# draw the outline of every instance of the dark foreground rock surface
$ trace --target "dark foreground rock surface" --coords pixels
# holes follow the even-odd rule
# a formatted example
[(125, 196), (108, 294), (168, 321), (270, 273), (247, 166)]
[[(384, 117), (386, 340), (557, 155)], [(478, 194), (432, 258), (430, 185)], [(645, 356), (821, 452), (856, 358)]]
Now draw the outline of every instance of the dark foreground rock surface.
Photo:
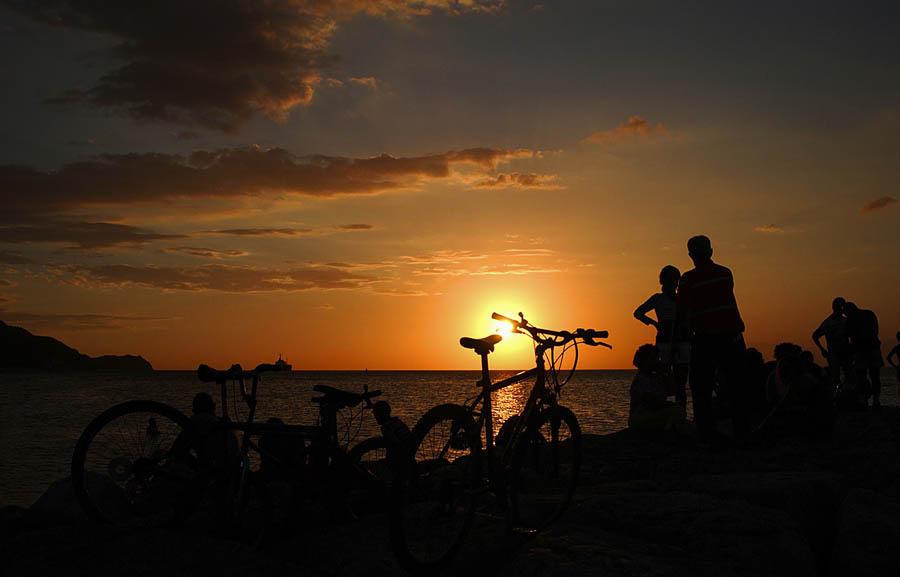
[[(900, 576), (900, 463), (897, 440), (900, 429), (900, 409), (887, 408), (878, 413), (840, 414), (833, 440), (784, 439), (751, 448), (710, 450), (685, 442), (656, 442), (634, 438), (626, 432), (586, 438), (583, 474), (575, 502), (566, 515), (549, 532), (535, 537), (505, 535), (502, 521), (481, 520), (448, 574), (536, 577), (593, 575), (616, 576)], [(404, 575), (391, 558), (383, 516), (371, 516), (352, 524), (309, 520), (314, 527), (280, 539), (259, 550), (209, 536), (166, 531), (136, 534), (116, 534), (85, 521), (67, 498), (65, 483), (60, 483), (30, 510), (7, 508), (0, 512), (0, 533), (5, 553), (4, 575), (367, 575)]]

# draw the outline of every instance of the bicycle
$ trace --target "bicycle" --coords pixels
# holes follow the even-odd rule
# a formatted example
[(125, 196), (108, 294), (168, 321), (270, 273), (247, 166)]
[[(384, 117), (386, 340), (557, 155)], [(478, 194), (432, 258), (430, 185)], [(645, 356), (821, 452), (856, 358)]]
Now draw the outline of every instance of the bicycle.
[[(318, 425), (288, 425), (272, 419), (266, 423), (255, 423), (258, 389), (263, 373), (280, 370), (274, 365), (262, 364), (247, 372), (237, 364), (226, 370), (216, 370), (202, 364), (198, 369), (199, 380), (220, 385), (221, 417), (191, 418), (169, 405), (149, 400), (132, 400), (112, 407), (91, 421), (77, 441), (72, 457), (72, 480), (75, 493), (83, 509), (96, 521), (122, 529), (141, 529), (171, 526), (213, 526), (219, 531), (258, 545), (268, 525), (273, 524), (272, 479), (284, 479), (288, 485), (307, 486), (310, 479), (329, 482), (341, 489), (328, 497), (340, 497), (348, 508), (386, 495), (387, 455), (389, 448), (381, 436), (367, 438), (348, 451), (340, 442), (337, 427), (337, 412), (363, 404), (371, 410), (372, 399), (381, 395), (380, 390), (355, 393), (321, 385), (312, 388), (321, 395), (311, 400), (319, 406)], [(235, 401), (232, 411), (236, 419), (229, 417), (228, 381), (236, 398), (238, 389), (247, 408), (246, 417), (241, 421)]]
[[(480, 339), (461, 337), (460, 345), (480, 355), (482, 376), (476, 384), (481, 391), (463, 404), (442, 404), (432, 408), (418, 421), (413, 430), (415, 464), (401, 482), (394, 484), (391, 538), (395, 556), (405, 568), (418, 572), (433, 570), (449, 561), (458, 550), (471, 527), (479, 497), (490, 492), (498, 509), (503, 512), (509, 531), (532, 533), (545, 528), (562, 514), (574, 494), (581, 461), (581, 430), (574, 412), (559, 403), (560, 390), (571, 378), (577, 365), (579, 343), (612, 348), (609, 344), (595, 339), (606, 339), (609, 332), (578, 328), (575, 332), (542, 329), (530, 324), (520, 312), (518, 321), (493, 313), (492, 318), (510, 324), (513, 332), (527, 334), (534, 342), (535, 367), (495, 383), (490, 380), (488, 356), (503, 338), (496, 334)], [(532, 378), (534, 383), (521, 412), (506, 421), (495, 438), (491, 393)], [(567, 376), (560, 378), (562, 359), (569, 348), (574, 348), (575, 360)], [(482, 453), (488, 466), (482, 472)]]

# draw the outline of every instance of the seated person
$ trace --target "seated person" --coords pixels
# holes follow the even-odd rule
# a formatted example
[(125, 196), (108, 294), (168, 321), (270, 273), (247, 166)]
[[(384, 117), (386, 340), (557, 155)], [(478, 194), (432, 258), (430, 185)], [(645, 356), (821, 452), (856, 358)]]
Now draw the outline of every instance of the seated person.
[(411, 456), (412, 444), (412, 433), (405, 423), (397, 417), (391, 415), (391, 408), (389, 403), (385, 401), (377, 401), (372, 408), (373, 415), (380, 427), (382, 435), (385, 441), (387, 458), (389, 466), (396, 471), (408, 464)]
[(767, 385), (767, 391), (772, 409), (771, 418), (768, 422), (771, 431), (783, 434), (798, 434), (817, 436), (829, 433), (833, 421), (830, 383), (822, 369), (815, 364), (812, 354), (791, 343), (781, 343), (775, 347), (776, 368), (770, 376)]
[(662, 364), (659, 358), (659, 349), (650, 343), (637, 348), (633, 362), (638, 369), (630, 388), (629, 428), (642, 432), (659, 432), (682, 429), (685, 424), (685, 412), (682, 406), (667, 401), (666, 380)]
[(201, 392), (196, 394), (192, 402), (192, 413), (191, 420), (194, 425), (197, 436), (196, 447), (199, 465), (206, 470), (221, 473), (233, 468), (239, 464), (239, 453), (237, 440), (233, 431), (222, 427), (222, 421), (215, 415), (215, 403), (212, 397), (206, 392)]
[(282, 419), (272, 417), (265, 422), (270, 428), (261, 435), (259, 440), (260, 454), (260, 474), (269, 479), (285, 479), (298, 474), (306, 462), (306, 446), (303, 438), (290, 432), (282, 431), (286, 426)]

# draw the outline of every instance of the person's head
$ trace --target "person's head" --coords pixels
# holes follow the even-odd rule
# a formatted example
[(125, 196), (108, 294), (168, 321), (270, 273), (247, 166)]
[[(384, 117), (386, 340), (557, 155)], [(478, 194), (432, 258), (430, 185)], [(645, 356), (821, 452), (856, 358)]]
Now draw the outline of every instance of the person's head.
[(205, 392), (199, 392), (194, 397), (192, 403), (192, 412), (195, 414), (206, 414), (213, 415), (215, 412), (215, 403), (211, 395)]
[(802, 351), (801, 347), (793, 343), (783, 342), (776, 345), (773, 352), (775, 360), (778, 361), (790, 357), (799, 357)]
[(808, 350), (803, 350), (800, 355), (801, 361), (803, 362), (804, 366), (809, 367), (815, 364), (814, 356), (812, 352)]
[(849, 317), (860, 311), (855, 303), (847, 301), (843, 307), (843, 312), (845, 316)]
[(659, 274), (659, 282), (664, 291), (669, 290), (673, 291), (676, 289), (681, 276), (679, 269), (672, 265), (667, 265), (662, 268)]
[(745, 352), (745, 356), (746, 362), (749, 367), (754, 368), (762, 367), (765, 363), (762, 353), (757, 349), (752, 347), (748, 347)]
[(842, 297), (835, 297), (832, 303), (832, 308), (834, 313), (838, 314), (842, 314), (846, 303), (845, 299)]
[(641, 371), (652, 371), (659, 363), (659, 350), (654, 344), (643, 344), (636, 351), (633, 360), (633, 365)]
[(373, 415), (376, 421), (379, 425), (388, 421), (391, 416), (391, 408), (388, 402), (382, 400), (374, 403), (372, 409)]
[(690, 238), (687, 244), (688, 253), (695, 265), (704, 262), (708, 261), (711, 259), (713, 252), (710, 239), (704, 235), (700, 235)]

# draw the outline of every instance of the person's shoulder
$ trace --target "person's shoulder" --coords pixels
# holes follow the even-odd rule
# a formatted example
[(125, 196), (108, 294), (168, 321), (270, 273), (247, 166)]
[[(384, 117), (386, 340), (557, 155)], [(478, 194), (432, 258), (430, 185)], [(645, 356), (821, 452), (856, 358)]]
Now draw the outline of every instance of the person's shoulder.
[(719, 273), (726, 274), (730, 276), (732, 275), (732, 271), (727, 267), (716, 262), (712, 262), (711, 270), (717, 271), (715, 272)]
[(692, 282), (697, 276), (699, 274), (696, 268), (693, 268), (683, 273), (679, 281), (679, 286)]

